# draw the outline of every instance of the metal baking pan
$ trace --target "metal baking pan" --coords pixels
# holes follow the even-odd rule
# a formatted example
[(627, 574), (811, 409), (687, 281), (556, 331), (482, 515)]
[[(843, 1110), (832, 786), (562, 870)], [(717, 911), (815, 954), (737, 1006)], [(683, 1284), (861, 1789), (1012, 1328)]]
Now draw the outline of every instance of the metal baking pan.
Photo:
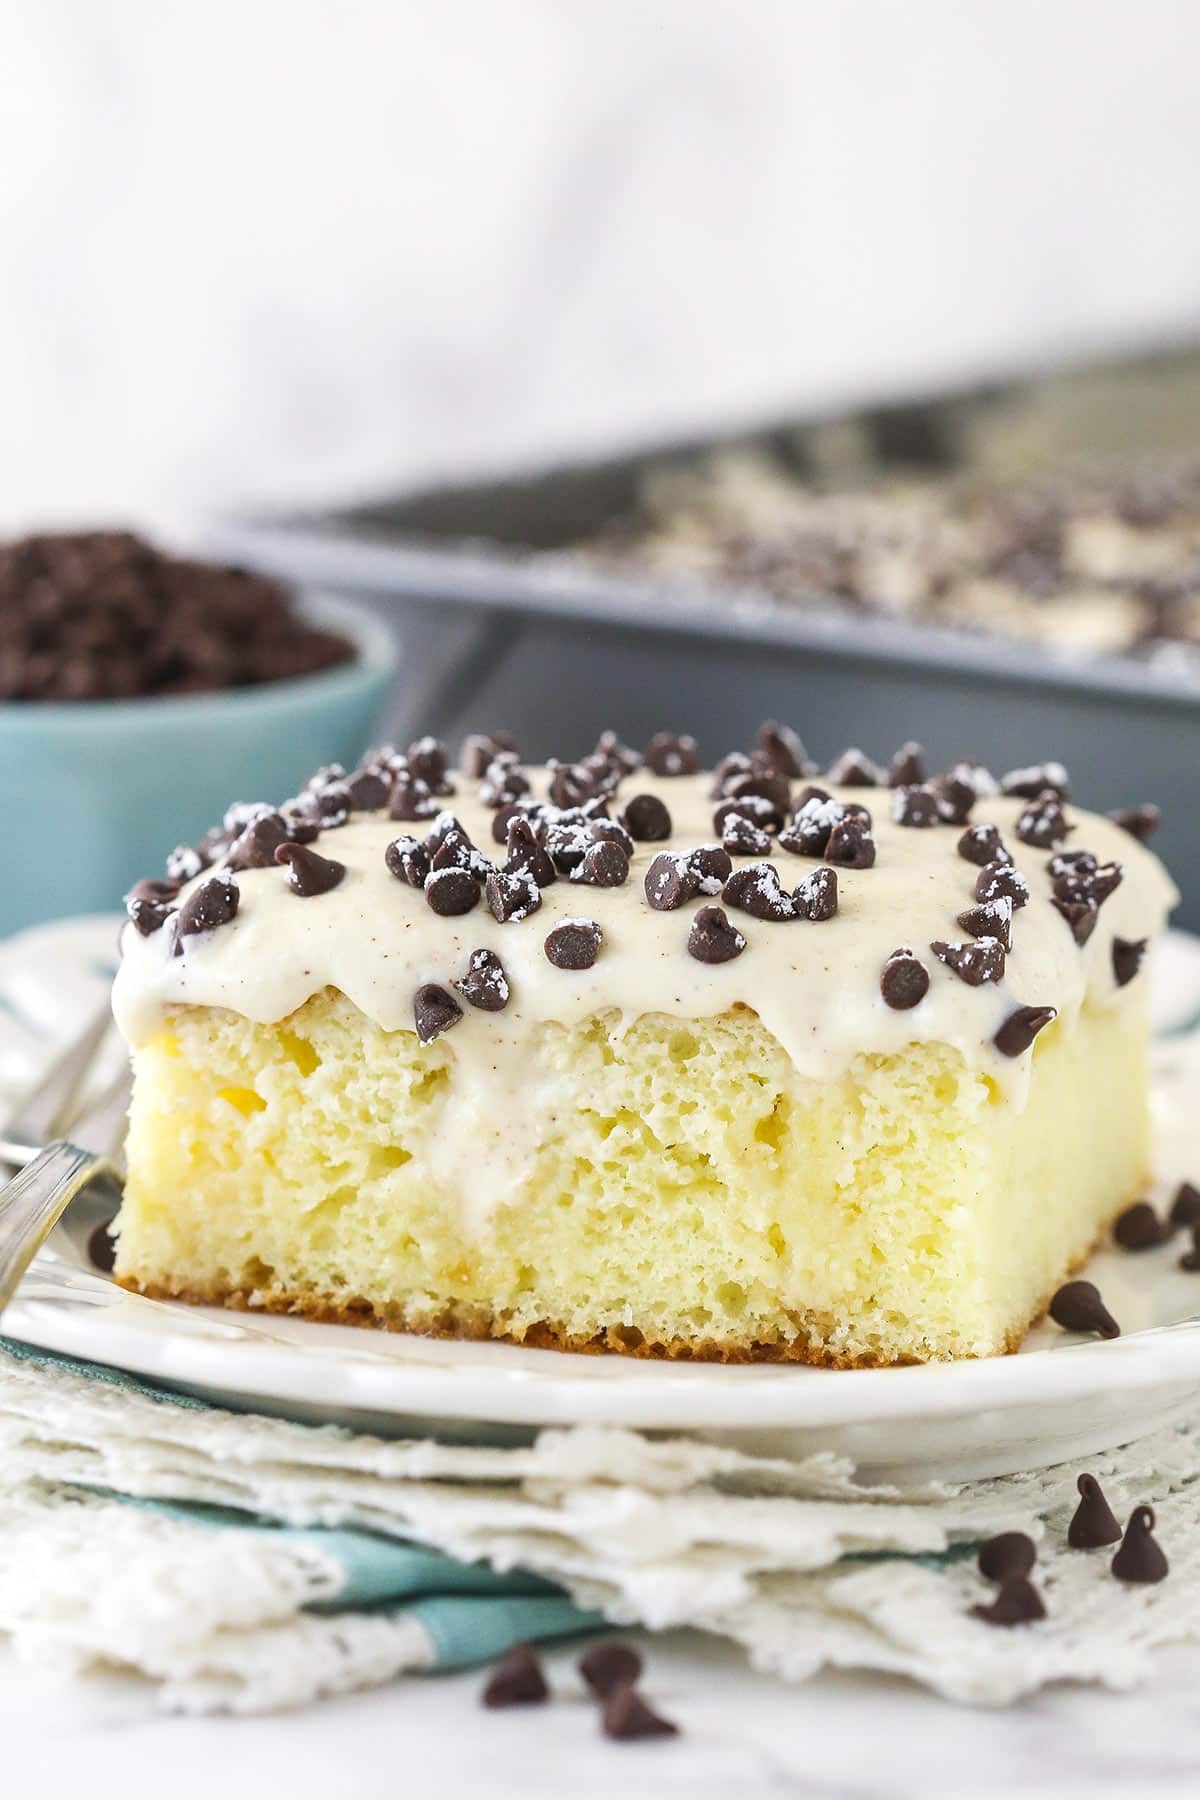
[[(1200, 688), (1183, 672), (1125, 658), (1052, 654), (1045, 647), (873, 617), (813, 595), (811, 603), (781, 602), (754, 590), (608, 573), (571, 551), (630, 510), (646, 471), (730, 444), (764, 445), (802, 470), (811, 464), (816, 428), (793, 424), (475, 484), (436, 488), (337, 512), (222, 521), (208, 540), (224, 553), (297, 582), (363, 595), (388, 619), (404, 644), (406, 673), (390, 721), (397, 737), (430, 729), (451, 739), (488, 725), (510, 727), (529, 757), (581, 755), (609, 725), (637, 744), (662, 727), (693, 730), (709, 759), (748, 740), (764, 715), (796, 725), (814, 755), (824, 758), (855, 742), (879, 757), (910, 736), (923, 742), (936, 765), (970, 754), (998, 769), (1052, 757), (1068, 763), (1079, 803), (1103, 809), (1154, 798), (1165, 812), (1158, 843), (1186, 894), (1178, 921), (1200, 929), (1200, 837), (1192, 823), (1200, 761)], [(1012, 396), (991, 393), (868, 415), (864, 425), (877, 453), (955, 463), (982, 418), (1003, 416)]]

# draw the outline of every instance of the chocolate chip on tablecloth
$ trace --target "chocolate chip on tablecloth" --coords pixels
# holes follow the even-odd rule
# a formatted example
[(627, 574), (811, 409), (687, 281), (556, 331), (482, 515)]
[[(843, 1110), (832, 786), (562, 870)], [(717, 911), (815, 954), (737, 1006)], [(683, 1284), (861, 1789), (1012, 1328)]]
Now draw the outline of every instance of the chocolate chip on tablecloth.
[(502, 1011), (510, 999), (510, 989), (506, 972), (499, 957), (491, 949), (481, 948), (471, 952), (467, 973), (452, 984), (458, 993), (474, 1007), (491, 1012)]
[(1012, 947), (1013, 902), (1009, 896), (1000, 896), (991, 900), (980, 902), (958, 914), (956, 920), (958, 926), (974, 938), (993, 937), (1000, 941), (1007, 953)]
[(676, 1736), (679, 1731), (678, 1726), (654, 1712), (639, 1694), (631, 1682), (615, 1685), (605, 1700), (602, 1715), (602, 1728), (607, 1737), (620, 1741), (627, 1741)]
[(1154, 1584), (1163, 1580), (1169, 1572), (1168, 1561), (1154, 1535), (1156, 1520), (1154, 1509), (1147, 1504), (1135, 1507), (1129, 1518), (1122, 1541), (1112, 1560), (1111, 1571), (1116, 1578), (1129, 1584)]
[(643, 1663), (640, 1654), (630, 1645), (608, 1642), (592, 1646), (579, 1660), (578, 1669), (586, 1684), (596, 1697), (604, 1701), (617, 1686), (635, 1683), (642, 1673)]
[(275, 862), (288, 868), (287, 885), (299, 897), (316, 897), (331, 891), (341, 883), (346, 873), (346, 864), (324, 857), (309, 847), (284, 842), (275, 851)]
[(1092, 935), (1098, 918), (1098, 905), (1093, 899), (1066, 901), (1052, 895), (1050, 903), (1060, 914), (1066, 922), (1076, 943), (1082, 947)]
[(619, 843), (603, 840), (593, 844), (584, 855), (582, 862), (571, 871), (570, 877), (572, 881), (592, 886), (609, 888), (621, 886), (627, 881), (629, 874), (629, 857)]
[(241, 895), (234, 882), (220, 876), (211, 878), (192, 890), (175, 915), (175, 932), (174, 955), (182, 952), (185, 938), (214, 930), (232, 921), (237, 913)]
[(528, 871), (520, 870), (510, 872), (493, 870), (486, 880), (484, 891), (486, 903), (494, 918), (500, 923), (520, 922), (541, 906), (541, 888)]
[(927, 993), (930, 983), (930, 974), (909, 946), (901, 946), (892, 952), (885, 963), (880, 978), (880, 992), (885, 1002), (891, 1009), (899, 1011), (908, 1010), (920, 1003)]
[(643, 755), (644, 764), (656, 775), (668, 777), (679, 777), (697, 773), (700, 767), (699, 751), (695, 739), (690, 736), (659, 732), (652, 738)]
[(1003, 897), (1010, 898), (1015, 910), (1024, 906), (1029, 901), (1030, 891), (1027, 881), (1010, 862), (993, 862), (984, 866), (977, 877), (974, 892), (977, 900), (986, 902)]
[(875, 839), (857, 814), (848, 814), (835, 824), (829, 834), (824, 853), (826, 861), (837, 866), (858, 870), (873, 868), (876, 858)]
[(927, 780), (927, 767), (923, 747), (914, 741), (908, 741), (897, 749), (892, 758), (888, 770), (887, 783), (890, 788), (901, 788), (923, 785)]
[(1001, 776), (999, 785), (1001, 793), (1006, 796), (1035, 799), (1047, 792), (1054, 794), (1061, 802), (1070, 799), (1069, 777), (1065, 768), (1060, 762), (1048, 762), (1043, 764), (1014, 769)]
[(552, 965), (562, 970), (579, 971), (591, 968), (597, 960), (603, 937), (602, 929), (595, 920), (578, 918), (565, 920), (550, 932), (544, 942), (545, 955)]
[(1200, 1223), (1200, 1190), (1189, 1181), (1183, 1181), (1178, 1186), (1173, 1197), (1169, 1213), (1170, 1223), (1177, 1229), (1191, 1226)]
[(149, 936), (156, 932), (175, 911), (175, 903), (181, 887), (177, 882), (147, 878), (136, 883), (125, 896), (126, 913), (140, 935)]
[(474, 779), (483, 779), (490, 764), (500, 755), (505, 753), (516, 756), (517, 747), (512, 734), (502, 731), (486, 734), (473, 734), (465, 738), (460, 755), (460, 767), (467, 776)]
[(722, 847), (732, 855), (769, 855), (772, 848), (772, 839), (769, 833), (744, 814), (736, 810), (726, 812), (720, 826)]
[(1012, 857), (1003, 844), (999, 830), (995, 825), (983, 824), (965, 829), (957, 844), (958, 855), (971, 864), (982, 867), (992, 864), (1006, 865), (1012, 863)]
[(535, 822), (525, 816), (517, 815), (509, 819), (506, 837), (507, 856), (503, 871), (508, 874), (521, 873), (527, 875), (541, 888), (553, 884), (557, 879), (557, 872), (553, 862), (540, 838)]
[(431, 870), (425, 882), (424, 891), (426, 902), (435, 914), (445, 917), (461, 916), (469, 912), (478, 904), (480, 897), (480, 884), (469, 871), (455, 866)]
[(1145, 843), (1158, 828), (1161, 822), (1161, 812), (1157, 806), (1149, 803), (1134, 808), (1111, 811), (1107, 816), (1115, 824), (1139, 841)]
[(993, 1037), (993, 1043), (1001, 1054), (1011, 1057), (1022, 1055), (1030, 1048), (1037, 1035), (1057, 1017), (1056, 1008), (1046, 1006), (1020, 1006), (1010, 1013)]
[(639, 794), (631, 797), (619, 814), (620, 821), (635, 842), (649, 842), (665, 840), (671, 836), (672, 822), (669, 810), (657, 796), (649, 794)]
[(811, 922), (827, 922), (837, 914), (839, 903), (838, 879), (835, 869), (829, 866), (820, 866), (802, 878), (793, 891), (792, 900), (796, 918)]
[(1120, 1328), (1105, 1306), (1096, 1284), (1086, 1280), (1073, 1280), (1062, 1285), (1052, 1297), (1048, 1308), (1050, 1317), (1065, 1330), (1082, 1333), (1094, 1333), (1109, 1339), (1120, 1336)]
[(1172, 1227), (1160, 1219), (1153, 1206), (1146, 1201), (1138, 1201), (1123, 1209), (1114, 1221), (1113, 1234), (1115, 1242), (1125, 1251), (1138, 1252), (1160, 1246), (1172, 1236)]
[(651, 861), (644, 878), (644, 889), (648, 903), (655, 910), (665, 911), (674, 910), (683, 905), (699, 891), (699, 879), (687, 855), (673, 852), (659, 852)]
[(791, 728), (769, 719), (761, 724), (756, 735), (756, 747), (762, 758), (773, 768), (787, 778), (798, 778), (804, 776), (812, 766), (809, 756), (798, 734)]
[(1122, 987), (1134, 979), (1140, 971), (1149, 943), (1149, 939), (1129, 940), (1114, 935), (1111, 954), (1113, 974), (1116, 985)]
[(482, 1706), (491, 1709), (545, 1703), (549, 1697), (549, 1688), (539, 1660), (530, 1645), (522, 1643), (515, 1646), (505, 1653), (493, 1667), (481, 1696)]
[(1120, 1540), (1122, 1535), (1121, 1528), (1111, 1509), (1095, 1476), (1085, 1472), (1078, 1475), (1076, 1485), (1080, 1498), (1068, 1527), (1067, 1542), (1070, 1547), (1084, 1550), (1102, 1547)]
[(773, 863), (759, 862), (741, 866), (733, 871), (722, 887), (722, 898), (726, 904), (744, 911), (756, 919), (768, 921), (791, 921), (798, 916), (791, 896), (782, 889), (778, 870)]
[(1045, 790), (1029, 802), (1019, 816), (1016, 825), (1016, 834), (1021, 842), (1033, 848), (1050, 849), (1064, 841), (1070, 831), (1059, 795), (1051, 790)]
[(1018, 1531), (1007, 1531), (986, 1540), (979, 1548), (977, 1562), (980, 1573), (987, 1579), (1002, 1584), (1009, 1580), (1028, 1577), (1036, 1562), (1037, 1556), (1035, 1543), (1028, 1534)]
[(891, 811), (893, 820), (899, 826), (919, 829), (936, 827), (939, 823), (938, 797), (932, 787), (915, 785), (894, 788)]
[(688, 954), (702, 963), (717, 964), (729, 961), (741, 954), (746, 946), (746, 939), (731, 922), (722, 907), (707, 904), (698, 910), (692, 923), (687, 943)]
[(430, 858), (425, 846), (411, 835), (401, 835), (389, 843), (385, 851), (385, 864), (395, 878), (413, 887), (423, 888), (430, 869)]
[(975, 1605), (971, 1608), (972, 1616), (990, 1625), (1008, 1627), (1039, 1621), (1046, 1616), (1045, 1606), (1037, 1590), (1026, 1577), (1013, 1577), (1005, 1582), (994, 1600), (989, 1603)]
[(929, 945), (933, 954), (967, 985), (974, 987), (1002, 980), (1005, 970), (1005, 951), (1002, 943), (996, 938), (982, 937), (969, 944), (934, 941)]

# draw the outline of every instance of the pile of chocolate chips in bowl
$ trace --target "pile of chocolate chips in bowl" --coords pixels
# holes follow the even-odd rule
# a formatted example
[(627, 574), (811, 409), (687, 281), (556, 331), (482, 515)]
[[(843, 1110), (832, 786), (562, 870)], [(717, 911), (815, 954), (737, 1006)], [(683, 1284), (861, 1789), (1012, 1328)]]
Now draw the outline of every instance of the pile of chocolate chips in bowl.
[(317, 627), (297, 613), (288, 590), (273, 580), (243, 570), (176, 557), (125, 531), (36, 534), (0, 546), (0, 702), (89, 702), (206, 693), (309, 676), (352, 660), (356, 650), (347, 638)]

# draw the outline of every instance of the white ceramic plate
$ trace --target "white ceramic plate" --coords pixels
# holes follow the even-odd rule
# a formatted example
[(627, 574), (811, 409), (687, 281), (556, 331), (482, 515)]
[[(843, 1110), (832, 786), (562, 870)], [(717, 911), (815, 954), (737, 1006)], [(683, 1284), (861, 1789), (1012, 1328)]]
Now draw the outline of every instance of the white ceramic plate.
[[(587, 1424), (687, 1432), (761, 1454), (798, 1455), (821, 1447), (849, 1455), (869, 1476), (961, 1478), (1026, 1469), (1084, 1456), (1165, 1424), (1193, 1404), (1200, 1373), (1200, 1277), (1178, 1270), (1181, 1241), (1137, 1256), (1100, 1252), (1089, 1269), (1124, 1330), (1115, 1342), (1082, 1341), (1043, 1325), (1012, 1358), (882, 1370), (832, 1371), (794, 1366), (729, 1367), (562, 1354), (499, 1344), (456, 1343), (157, 1302), (127, 1295), (89, 1267), (85, 1247), (92, 1218), (74, 1208), (3, 1317), (3, 1331), (31, 1344), (110, 1364), (165, 1384), (234, 1405), (394, 1434), (438, 1431), (481, 1440), (510, 1439), (544, 1426)], [(36, 1044), (69, 1034), (101, 990), (113, 940), (111, 920), (45, 928), (0, 947), (0, 997), (11, 1009), (0, 1021), (0, 1080), (30, 1063)], [(1200, 1087), (1200, 942), (1177, 936), (1167, 946), (1156, 972), (1156, 1095), (1160, 1113), (1161, 1199), (1182, 1175), (1200, 1170), (1200, 1130), (1187, 1116)]]

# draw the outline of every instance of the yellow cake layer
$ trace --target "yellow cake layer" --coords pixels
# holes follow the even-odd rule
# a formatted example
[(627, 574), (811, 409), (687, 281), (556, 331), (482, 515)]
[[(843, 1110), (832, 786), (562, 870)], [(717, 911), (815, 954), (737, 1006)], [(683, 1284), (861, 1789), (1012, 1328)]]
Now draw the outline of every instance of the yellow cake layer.
[(1135, 1000), (1050, 1026), (1035, 1040), (1029, 1100), (1022, 1110), (948, 1046), (916, 1043), (896, 1056), (861, 1055), (835, 1083), (805, 1081), (752, 1011), (692, 1022), (653, 1013), (618, 1031), (614, 1014), (533, 1029), (528, 1077), (553, 1094), (519, 1192), (491, 1196), (486, 1155), (469, 1198), (439, 1177), (439, 1120), (456, 1077), (454, 1033), (422, 1047), (411, 1030), (383, 1031), (341, 995), (328, 990), (273, 1027), (216, 1008), (182, 1008), (135, 1054), (128, 1185), (119, 1224), (118, 1279), (140, 1290), (422, 1329), (669, 1354), (789, 1356), (842, 1363), (981, 1356), (1011, 1348), (1116, 1211), (1142, 1189), (1149, 1160), (1146, 1021)]

